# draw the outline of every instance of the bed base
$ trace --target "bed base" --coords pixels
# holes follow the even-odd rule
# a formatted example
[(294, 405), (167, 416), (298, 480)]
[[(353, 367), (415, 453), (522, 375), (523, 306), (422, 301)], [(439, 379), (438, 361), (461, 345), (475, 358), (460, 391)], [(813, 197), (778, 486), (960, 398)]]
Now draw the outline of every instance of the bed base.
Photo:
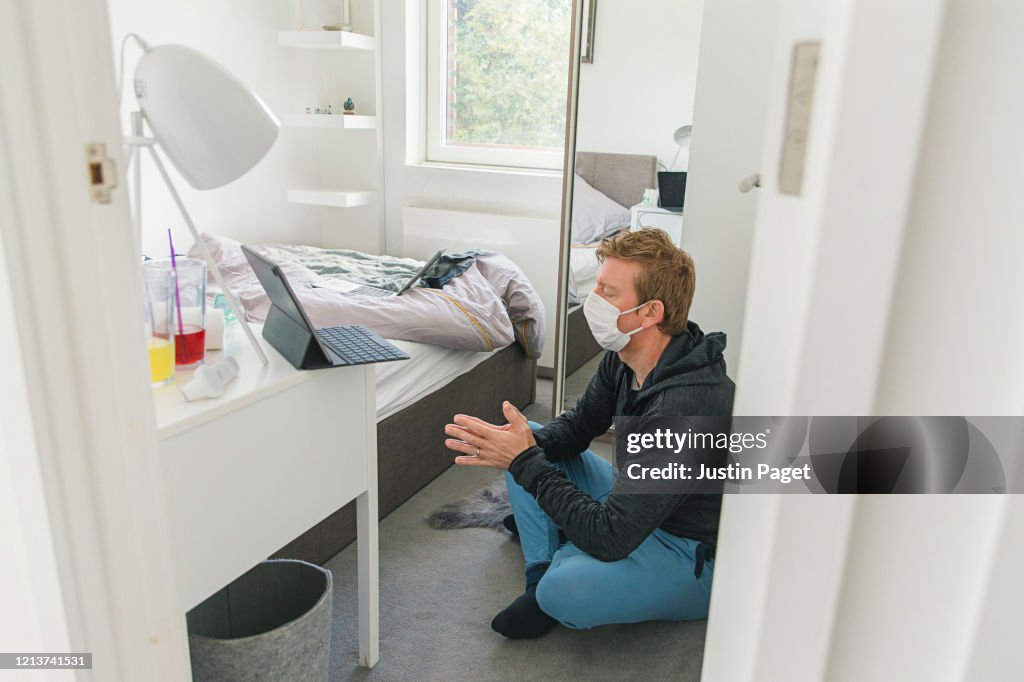
[(583, 311), (583, 306), (580, 305), (571, 310), (567, 316), (566, 335), (565, 368), (562, 374), (563, 378), (571, 375), (603, 350), (594, 338), (586, 321)]

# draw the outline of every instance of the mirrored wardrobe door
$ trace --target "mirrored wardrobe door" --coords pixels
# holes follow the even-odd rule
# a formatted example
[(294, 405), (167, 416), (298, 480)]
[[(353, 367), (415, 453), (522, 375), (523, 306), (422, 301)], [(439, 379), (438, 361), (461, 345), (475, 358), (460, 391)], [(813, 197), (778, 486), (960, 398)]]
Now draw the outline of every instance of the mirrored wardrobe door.
[(578, 91), (582, 49), (585, 41), (582, 33), (586, 26), (585, 6), (589, 5), (592, 0), (573, 0), (570, 68), (568, 78), (566, 128), (562, 182), (562, 200), (560, 246), (556, 287), (557, 309), (547, 313), (555, 315), (555, 337), (550, 342), (554, 344), (554, 361), (553, 365), (551, 415), (552, 419), (562, 412), (564, 381), (566, 319), (564, 312), (568, 305), (569, 283), (568, 256), (571, 245), (571, 226), (578, 105)]
[(629, 2), (578, 0), (578, 36), (573, 63), (574, 72), (567, 152), (558, 322), (556, 371), (553, 402), (555, 415), (572, 406), (584, 391), (604, 353), (588, 327), (582, 306), (593, 292), (598, 268), (597, 248), (601, 240), (624, 229), (662, 228), (677, 244), (685, 248), (682, 228), (703, 6), (703, 0), (633, 0)]

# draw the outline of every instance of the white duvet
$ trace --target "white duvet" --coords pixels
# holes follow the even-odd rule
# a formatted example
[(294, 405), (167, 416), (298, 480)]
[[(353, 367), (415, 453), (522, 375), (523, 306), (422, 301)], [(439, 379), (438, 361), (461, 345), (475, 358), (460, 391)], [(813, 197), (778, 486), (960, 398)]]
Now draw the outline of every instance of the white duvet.
[[(323, 250), (307, 246), (269, 244), (250, 247), (268, 254), (281, 267), (315, 328), (360, 323), (385, 338), (421, 342), (457, 349), (494, 352), (518, 340), (530, 357), (539, 357), (543, 349), (545, 324), (543, 304), (523, 272), (505, 256), (494, 252), (483, 252), (466, 272), (450, 281), (441, 289), (414, 288), (401, 295), (387, 298), (364, 298), (313, 285), (324, 280), (320, 275), (297, 262), (288, 260), (290, 254), (300, 255), (315, 252), (322, 256)], [(203, 234), (203, 238), (222, 272), (228, 286), (238, 297), (250, 321), (263, 322), (269, 308), (269, 300), (241, 250), (240, 242), (221, 236)], [(190, 255), (198, 254), (194, 246)]]

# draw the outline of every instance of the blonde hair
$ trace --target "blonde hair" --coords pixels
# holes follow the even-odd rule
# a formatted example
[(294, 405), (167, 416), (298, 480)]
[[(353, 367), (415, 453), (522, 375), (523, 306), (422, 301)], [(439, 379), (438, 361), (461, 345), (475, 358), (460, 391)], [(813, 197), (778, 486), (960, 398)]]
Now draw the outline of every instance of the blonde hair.
[(687, 326), (689, 312), (695, 290), (695, 265), (689, 254), (675, 245), (663, 229), (645, 228), (637, 231), (624, 231), (602, 241), (596, 252), (600, 264), (609, 258), (638, 263), (641, 269), (634, 282), (641, 304), (657, 299), (663, 303), (665, 310), (663, 320), (657, 325), (661, 331), (673, 336), (682, 332)]

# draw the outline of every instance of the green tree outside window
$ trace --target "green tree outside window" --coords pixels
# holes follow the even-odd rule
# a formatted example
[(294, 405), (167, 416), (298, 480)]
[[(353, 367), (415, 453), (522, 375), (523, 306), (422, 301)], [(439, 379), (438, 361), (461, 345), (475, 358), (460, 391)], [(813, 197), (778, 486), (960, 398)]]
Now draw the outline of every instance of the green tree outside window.
[(449, 9), (457, 10), (457, 17), (448, 34), (448, 100), (447, 143), (457, 145), (494, 145), (524, 147), (562, 148), (564, 144), (571, 13), (571, 0), (449, 0)]

